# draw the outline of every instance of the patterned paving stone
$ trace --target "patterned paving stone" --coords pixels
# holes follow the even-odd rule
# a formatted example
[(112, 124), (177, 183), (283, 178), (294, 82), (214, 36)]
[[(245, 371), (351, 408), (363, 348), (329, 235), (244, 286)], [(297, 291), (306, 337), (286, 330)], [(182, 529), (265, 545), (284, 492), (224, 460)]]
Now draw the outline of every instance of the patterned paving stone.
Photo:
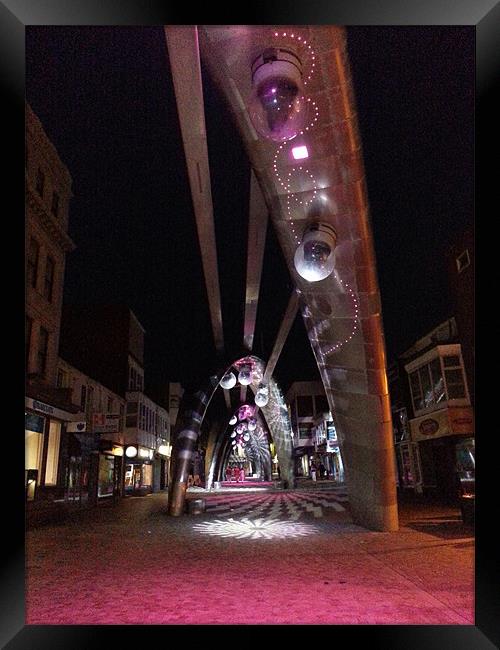
[(219, 517), (231, 517), (236, 514), (263, 515), (272, 518), (278, 518), (296, 520), (304, 516), (311, 515), (316, 518), (322, 518), (329, 509), (339, 512), (346, 512), (347, 496), (344, 489), (332, 489), (327, 491), (323, 489), (317, 491), (272, 493), (256, 493), (221, 494), (204, 496), (206, 504), (206, 514), (215, 514)]

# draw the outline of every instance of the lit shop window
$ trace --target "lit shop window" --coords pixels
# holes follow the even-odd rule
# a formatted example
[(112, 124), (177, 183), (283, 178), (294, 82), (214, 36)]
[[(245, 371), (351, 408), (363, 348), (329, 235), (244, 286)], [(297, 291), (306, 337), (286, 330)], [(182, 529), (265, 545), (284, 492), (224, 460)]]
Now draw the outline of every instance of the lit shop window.
[(57, 485), (57, 475), (59, 455), (61, 428), (61, 423), (56, 421), (50, 421), (47, 457), (45, 477), (45, 485)]
[(42, 462), (45, 418), (29, 413), (25, 413), (25, 469), (32, 469), (40, 471)]

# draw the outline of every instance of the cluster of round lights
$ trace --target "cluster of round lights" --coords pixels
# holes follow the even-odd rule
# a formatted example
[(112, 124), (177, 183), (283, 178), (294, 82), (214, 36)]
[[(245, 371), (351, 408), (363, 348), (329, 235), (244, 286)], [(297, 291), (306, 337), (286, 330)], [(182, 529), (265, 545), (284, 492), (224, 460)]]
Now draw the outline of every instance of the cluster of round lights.
[[(310, 170), (301, 165), (294, 167), (288, 174), (286, 179), (282, 178), (279, 171), (278, 160), (282, 153), (289, 150), (290, 140), (279, 145), (274, 156), (273, 165), (274, 172), (280, 185), (285, 191), (287, 195), (286, 202), (286, 209), (290, 222), (293, 236), (297, 245), (300, 246), (301, 240), (297, 232), (296, 226), (292, 218), (291, 210), (301, 205), (305, 207), (315, 200), (318, 189), (316, 180)], [(274, 37), (281, 39), (292, 39), (293, 43), (307, 47), (305, 58), (311, 60), (310, 72), (304, 75), (304, 87), (309, 82), (315, 69), (315, 54), (311, 44), (301, 36), (294, 33), (274, 31)], [(312, 196), (305, 200), (299, 197), (298, 193), (290, 193), (292, 175), (298, 171), (309, 177), (313, 190)], [(352, 339), (358, 327), (357, 321), (359, 313), (358, 301), (354, 292), (348, 284), (339, 278), (340, 283), (346, 288), (353, 301), (355, 314), (353, 328), (349, 336), (320, 352), (323, 355), (327, 355), (337, 350)], [(312, 120), (303, 130), (299, 131), (298, 135), (303, 135), (317, 123), (319, 115), (317, 103), (310, 98), (306, 98), (309, 107), (314, 113)]]
[(237, 414), (234, 414), (230, 420), (230, 424), (237, 424), (231, 432), (230, 437), (232, 438), (231, 443), (234, 448), (237, 444), (244, 448), (246, 442), (250, 441), (250, 431), (254, 431), (257, 426), (257, 420), (254, 414), (256, 408), (244, 403), (238, 410)]
[[(230, 370), (225, 373), (220, 381), (220, 386), (224, 389), (229, 390), (235, 386), (239, 382), (242, 386), (247, 386), (260, 377), (259, 373), (254, 371), (251, 364), (247, 363), (248, 364), (240, 364), (239, 367), (238, 377)], [(260, 407), (267, 405), (269, 397), (269, 390), (267, 386), (261, 383), (259, 383), (255, 396), (255, 404)]]

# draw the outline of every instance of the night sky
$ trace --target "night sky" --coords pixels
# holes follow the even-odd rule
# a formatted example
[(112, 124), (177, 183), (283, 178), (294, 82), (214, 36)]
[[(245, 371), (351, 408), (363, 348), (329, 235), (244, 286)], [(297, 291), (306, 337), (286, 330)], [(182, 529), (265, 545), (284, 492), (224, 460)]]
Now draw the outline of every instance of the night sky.
[[(74, 196), (70, 205), (69, 233), (78, 248), (67, 256), (64, 299), (66, 303), (123, 302), (129, 305), (146, 329), (146, 382), (179, 381), (193, 387), (214, 369), (215, 354), (197, 236), (163, 29), (158, 27), (26, 27), (26, 97), (72, 175)], [(348, 42), (362, 140), (389, 360), (452, 313), (448, 296), (445, 252), (455, 235), (473, 224), (474, 27), (348, 27)], [(242, 349), (250, 166), (232, 119), (208, 76), (204, 74), (204, 92), (225, 338), (229, 359)], [(293, 286), (271, 225), (268, 234), (254, 347), (255, 354), (268, 358)], [(301, 319), (297, 318), (275, 372), (282, 383), (319, 377)]]

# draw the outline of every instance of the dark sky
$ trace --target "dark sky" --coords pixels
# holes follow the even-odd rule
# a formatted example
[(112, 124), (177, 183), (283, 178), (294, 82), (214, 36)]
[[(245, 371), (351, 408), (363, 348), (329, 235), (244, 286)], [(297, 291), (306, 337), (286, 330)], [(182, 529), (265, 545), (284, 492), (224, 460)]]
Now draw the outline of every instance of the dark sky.
[[(195, 384), (214, 368), (214, 349), (199, 249), (165, 41), (162, 27), (26, 27), (26, 97), (72, 175), (74, 196), (70, 208), (70, 234), (78, 248), (67, 257), (65, 302), (126, 302), (146, 328), (146, 377), (154, 381), (178, 380)], [(348, 27), (348, 42), (362, 139), (389, 358), (450, 315), (444, 252), (456, 233), (473, 222), (474, 27)], [(205, 105), (225, 335), (229, 356), (238, 353), (242, 341), (250, 169), (241, 142), (223, 102), (204, 73)], [(254, 350), (265, 357), (269, 356), (292, 286), (271, 225), (268, 234)], [(297, 318), (276, 371), (282, 383), (318, 376), (302, 322)]]

